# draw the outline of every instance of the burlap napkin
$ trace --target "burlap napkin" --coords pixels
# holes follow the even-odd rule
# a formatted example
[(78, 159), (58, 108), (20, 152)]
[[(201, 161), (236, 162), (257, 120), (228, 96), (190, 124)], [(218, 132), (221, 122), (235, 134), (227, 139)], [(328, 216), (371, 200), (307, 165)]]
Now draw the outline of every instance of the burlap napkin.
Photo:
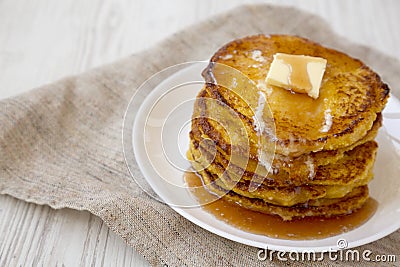
[[(67, 207), (79, 210), (87, 210), (98, 216), (116, 233), (153, 265), (226, 266), (255, 266), (268, 264), (257, 259), (257, 249), (227, 240), (200, 228), (180, 216), (167, 206), (154, 200), (141, 191), (130, 176), (124, 161), (121, 136), (124, 112), (133, 93), (146, 78), (166, 67), (186, 61), (207, 59), (222, 45), (232, 39), (258, 33), (287, 33), (300, 35), (344, 51), (363, 60), (378, 72), (395, 89), (400, 82), (400, 66), (399, 62), (367, 47), (352, 44), (332, 32), (327, 23), (320, 18), (292, 8), (263, 5), (239, 7), (225, 14), (214, 17), (180, 32), (145, 51), (109, 65), (41, 87), (22, 95), (0, 102), (0, 193), (9, 195), (25, 201), (48, 205), (56, 209)], [(400, 230), (385, 238), (365, 246), (376, 254), (398, 254), (400, 239)], [(328, 259), (315, 264), (329, 265), (334, 264)], [(139, 169), (133, 169), (134, 176), (141, 176)], [(309, 262), (296, 264), (307, 266)], [(285, 264), (275, 260), (276, 265)], [(399, 91), (393, 91), (398, 96)]]

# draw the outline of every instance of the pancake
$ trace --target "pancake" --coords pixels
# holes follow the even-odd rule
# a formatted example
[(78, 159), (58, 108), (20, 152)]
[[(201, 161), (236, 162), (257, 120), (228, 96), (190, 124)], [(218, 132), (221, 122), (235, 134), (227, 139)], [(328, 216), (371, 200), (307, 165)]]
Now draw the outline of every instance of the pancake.
[[(218, 121), (214, 119), (219, 114), (226, 112), (226, 108), (213, 101), (207, 101), (209, 95), (206, 91), (199, 93), (200, 100), (196, 103), (194, 108), (199, 110), (197, 111), (203, 115), (193, 117), (193, 124), (199, 124), (191, 128), (193, 132), (199, 131), (204, 135), (218, 142), (219, 146), (223, 148), (226, 151), (230, 151), (231, 141), (232, 136), (226, 131), (227, 126), (231, 128), (231, 132), (236, 129), (240, 129), (241, 124), (248, 134), (246, 135), (237, 136), (240, 140), (236, 141), (239, 145), (237, 147), (238, 153), (244, 153), (245, 149), (241, 147), (241, 144), (246, 144), (247, 138), (249, 141), (249, 158), (252, 160), (258, 160), (258, 144), (259, 142), (257, 134), (254, 130), (254, 125), (250, 122), (245, 120), (238, 122), (234, 122), (235, 125), (223, 125)], [(290, 157), (281, 155), (275, 150), (275, 162), (272, 164), (277, 168), (282, 168), (287, 170), (291, 169), (297, 171), (299, 166), (304, 166), (304, 162), (311, 161), (318, 165), (324, 165), (333, 162), (342, 156), (344, 152), (353, 149), (354, 147), (371, 140), (375, 139), (378, 131), (382, 124), (382, 115), (379, 113), (371, 128), (357, 141), (348, 146), (333, 150), (324, 150), (300, 155), (296, 157)], [(290, 165), (286, 164), (290, 162)]]
[[(323, 165), (317, 165), (317, 160), (312, 164), (305, 162), (303, 168), (295, 168), (296, 164), (288, 167), (289, 171), (287, 171), (282, 168), (277, 171), (267, 172), (264, 174), (255, 173), (256, 168), (252, 166), (250, 161), (245, 165), (247, 159), (243, 159), (239, 166), (235, 165), (236, 160), (232, 160), (225, 154), (223, 149), (217, 145), (215, 151), (214, 147), (206, 142), (200, 142), (205, 137), (193, 134), (191, 140), (192, 145), (200, 154), (205, 156), (202, 165), (212, 163), (218, 166), (232, 175), (232, 180), (237, 181), (241, 179), (250, 180), (256, 176), (256, 180), (260, 181), (269, 186), (284, 186), (291, 185), (298, 186), (303, 184), (336, 185), (347, 185), (356, 181), (359, 177), (364, 178), (368, 170), (373, 166), (378, 146), (375, 141), (369, 141), (358, 146), (349, 151), (344, 151), (341, 157), (329, 164)], [(240, 166), (246, 166), (244, 169)]]
[[(276, 152), (281, 155), (292, 156), (323, 150), (334, 150), (353, 144), (366, 134), (386, 104), (389, 92), (388, 86), (382, 82), (379, 76), (360, 61), (338, 51), (324, 47), (318, 44), (296, 36), (278, 35), (265, 36), (257, 35), (233, 41), (224, 46), (215, 53), (203, 75), (207, 82), (206, 87), (216, 98), (245, 116), (248, 120), (252, 121), (259, 97), (257, 87), (261, 89), (267, 96), (269, 105), (275, 124), (275, 136), (271, 137), (276, 144)], [(320, 95), (318, 99), (313, 99), (304, 94), (294, 94), (287, 90), (273, 86), (267, 86), (263, 83), (269, 69), (274, 53), (282, 53), (314, 56), (325, 58), (328, 62), (320, 89)], [(212, 85), (213, 81), (221, 82), (232, 77), (226, 74), (226, 69), (222, 68), (217, 63), (224, 64), (242, 73), (254, 82), (254, 86), (250, 87), (242, 84), (229, 88)], [(332, 118), (332, 124), (328, 132), (321, 131), (322, 126), (326, 123), (326, 113), (328, 109)], [(254, 51), (258, 51), (258, 58), (254, 58)], [(269, 116), (264, 110), (265, 117)]]
[[(251, 210), (279, 216), (284, 220), (314, 216), (328, 217), (348, 214), (360, 208), (368, 198), (368, 184), (373, 178), (373, 168), (378, 146), (374, 140), (382, 123), (382, 111), (388, 99), (389, 89), (379, 76), (360, 61), (340, 52), (299, 37), (283, 35), (256, 35), (232, 41), (217, 51), (202, 74), (206, 83), (198, 93), (194, 105), (190, 135), (190, 147), (187, 154), (195, 171), (202, 177), (203, 183), (209, 191)], [(328, 60), (317, 99), (304, 94), (266, 84), (265, 80), (275, 53), (321, 57)]]
[[(352, 150), (355, 147), (374, 140), (381, 125), (382, 121), (380, 113), (373, 126), (362, 139), (347, 147), (336, 150), (326, 150), (317, 152), (313, 152), (305, 155), (304, 154), (294, 158), (283, 156), (276, 154), (271, 165), (272, 165), (272, 172), (286, 172), (298, 176), (302, 176), (306, 177), (310, 175), (310, 172), (314, 172), (316, 167), (334, 163), (344, 156), (344, 152)], [(212, 126), (213, 122), (209, 122), (207, 118), (199, 118), (192, 121), (193, 126), (191, 133), (191, 139), (200, 142), (204, 139), (208, 139), (213, 140), (222, 158), (229, 161), (231, 156), (231, 149), (230, 145), (223, 136), (225, 132), (219, 132)], [(243, 158), (243, 162), (237, 165), (242, 166), (246, 166), (246, 170), (257, 173), (258, 175), (267, 176), (269, 172), (264, 168), (256, 167), (260, 164), (258, 164), (257, 156), (250, 153), (258, 148), (250, 145), (250, 151), (249, 158)]]
[[(264, 168), (259, 168), (259, 162), (255, 159), (250, 158), (246, 159), (243, 158), (237, 165), (240, 166), (246, 166), (246, 171), (252, 172), (262, 176), (268, 176), (271, 174), (288, 173), (289, 176), (309, 177), (311, 173), (314, 173), (317, 167), (335, 163), (344, 156), (344, 153), (354, 148), (350, 146), (349, 150), (322, 151), (316, 153), (312, 153), (295, 158), (282, 158), (275, 154), (272, 164), (272, 169), (269, 171)], [(215, 146), (220, 154), (220, 161), (230, 161), (231, 154), (222, 149), (220, 146)], [(216, 140), (207, 135), (203, 134), (201, 138), (200, 135), (193, 135), (192, 139), (197, 140), (197, 143), (201, 142), (200, 140)], [(202, 142), (203, 148), (210, 151), (216, 144), (211, 145), (207, 143)], [(360, 145), (361, 145), (374, 139), (372, 138), (366, 138)], [(375, 131), (374, 135), (376, 135)]]
[(251, 198), (240, 195), (232, 191), (225, 190), (217, 185), (214, 181), (217, 178), (213, 176), (205, 170), (203, 170), (198, 173), (203, 177), (206, 187), (211, 191), (225, 199), (236, 203), (248, 209), (272, 215), (278, 215), (284, 220), (291, 220), (294, 218), (302, 218), (312, 216), (330, 217), (340, 215), (349, 214), (358, 209), (363, 205), (368, 198), (368, 186), (363, 186), (357, 187), (343, 198), (326, 200), (320, 199), (302, 204), (287, 207), (287, 206), (274, 205), (257, 198)]
[[(208, 172), (218, 177), (218, 186), (226, 190), (230, 190), (243, 196), (254, 198), (259, 198), (269, 203), (285, 206), (291, 206), (300, 203), (304, 203), (310, 200), (322, 198), (338, 198), (343, 197), (357, 187), (367, 184), (372, 178), (372, 165), (363, 170), (354, 173), (354, 178), (352, 183), (331, 185), (311, 184), (303, 184), (299, 186), (294, 185), (286, 186), (268, 186), (267, 183), (260, 184), (255, 191), (250, 190), (250, 182), (253, 177), (246, 173), (238, 180), (234, 178), (236, 173), (229, 168), (225, 168), (215, 163), (215, 161), (210, 164), (209, 161), (202, 161), (202, 155), (206, 154), (207, 152), (195, 149), (193, 145), (189, 151), (189, 157), (193, 160), (192, 164), (195, 169), (199, 171), (204, 169)], [(342, 179), (348, 179), (345, 175)], [(268, 180), (272, 178), (267, 178), (264, 180)], [(335, 166), (330, 167), (335, 169)]]

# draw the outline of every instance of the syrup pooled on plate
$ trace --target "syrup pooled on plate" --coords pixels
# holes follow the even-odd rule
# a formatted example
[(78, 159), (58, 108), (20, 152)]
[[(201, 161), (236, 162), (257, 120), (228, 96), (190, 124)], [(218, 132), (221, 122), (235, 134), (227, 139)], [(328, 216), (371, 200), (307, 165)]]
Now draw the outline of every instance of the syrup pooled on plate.
[[(202, 205), (203, 209), (214, 216), (219, 220), (223, 221), (239, 229), (250, 233), (268, 236), (275, 238), (296, 240), (317, 239), (325, 238), (347, 232), (363, 224), (375, 213), (378, 203), (374, 199), (369, 198), (362, 208), (348, 215), (337, 216), (329, 218), (316, 217), (312, 217), (301, 219), (295, 219), (291, 221), (284, 221), (278, 216), (270, 215), (246, 209), (235, 203), (221, 198), (208, 204)], [(215, 195), (206, 190), (204, 186), (201, 177), (191, 172), (187, 172), (184, 178), (190, 190), (199, 203), (206, 203), (210, 200), (215, 199)]]

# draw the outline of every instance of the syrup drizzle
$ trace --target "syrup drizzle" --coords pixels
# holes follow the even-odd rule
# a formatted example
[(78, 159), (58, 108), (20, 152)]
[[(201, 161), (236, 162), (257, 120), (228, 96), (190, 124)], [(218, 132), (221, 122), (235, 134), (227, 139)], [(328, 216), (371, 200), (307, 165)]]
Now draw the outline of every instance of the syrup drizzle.
[(289, 80), (289, 84), (296, 84), (297, 90), (303, 92), (301, 93), (306, 93), (310, 90), (312, 89), (312, 85), (310, 81), (309, 76), (307, 69), (308, 61), (305, 61), (303, 58), (299, 57), (292, 57), (287, 55), (281, 54), (280, 53), (279, 58), (280, 60), (289, 67), (290, 71), (290, 74), (288, 78)]

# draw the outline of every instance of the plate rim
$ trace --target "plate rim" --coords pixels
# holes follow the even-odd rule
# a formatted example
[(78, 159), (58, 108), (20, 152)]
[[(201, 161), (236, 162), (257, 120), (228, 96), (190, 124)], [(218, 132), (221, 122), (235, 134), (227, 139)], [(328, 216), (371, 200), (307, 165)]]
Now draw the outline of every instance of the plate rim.
[[(191, 208), (213, 217), (215, 222), (223, 226), (231, 228), (249, 235), (253, 235), (278, 242), (280, 241), (286, 243), (295, 243), (296, 246), (270, 244), (252, 240), (227, 232), (222, 231), (213, 225), (195, 216), (187, 211), (188, 208), (184, 207), (183, 208), (171, 205), (166, 200), (163, 193), (157, 185), (153, 181), (149, 176), (148, 172), (145, 168), (142, 159), (134, 153), (138, 166), (146, 181), (154, 191), (169, 207), (189, 221), (209, 232), (232, 241), (258, 248), (267, 248), (271, 250), (289, 252), (294, 251), (299, 252), (312, 250), (316, 253), (326, 251), (335, 251), (339, 250), (335, 242), (328, 246), (301, 246), (301, 244), (324, 240), (337, 240), (343, 237), (340, 234), (330, 237), (312, 240), (297, 240), (281, 239), (252, 233), (241, 230), (231, 225), (216, 218), (211, 214), (207, 212), (201, 207)], [(376, 233), (353, 241), (349, 241), (346, 249), (358, 247), (378, 240), (396, 231), (400, 228), (400, 221), (397, 223), (392, 223), (391, 225)], [(150, 98), (149, 94), (143, 102), (136, 115), (137, 117), (143, 109), (143, 107)], [(165, 80), (156, 86), (151, 93), (152, 95), (156, 94), (157, 90)], [(183, 69), (172, 75), (167, 79), (172, 78), (187, 69)], [(395, 96), (391, 95), (390, 97), (395, 100), (395, 104), (399, 104), (400, 102)], [(134, 130), (138, 121), (135, 117), (133, 128)], [(136, 138), (132, 136), (133, 146), (135, 147)], [(354, 230), (343, 233), (344, 237)], [(132, 135), (134, 135), (134, 131), (132, 131)], [(373, 219), (374, 215), (369, 219)]]

